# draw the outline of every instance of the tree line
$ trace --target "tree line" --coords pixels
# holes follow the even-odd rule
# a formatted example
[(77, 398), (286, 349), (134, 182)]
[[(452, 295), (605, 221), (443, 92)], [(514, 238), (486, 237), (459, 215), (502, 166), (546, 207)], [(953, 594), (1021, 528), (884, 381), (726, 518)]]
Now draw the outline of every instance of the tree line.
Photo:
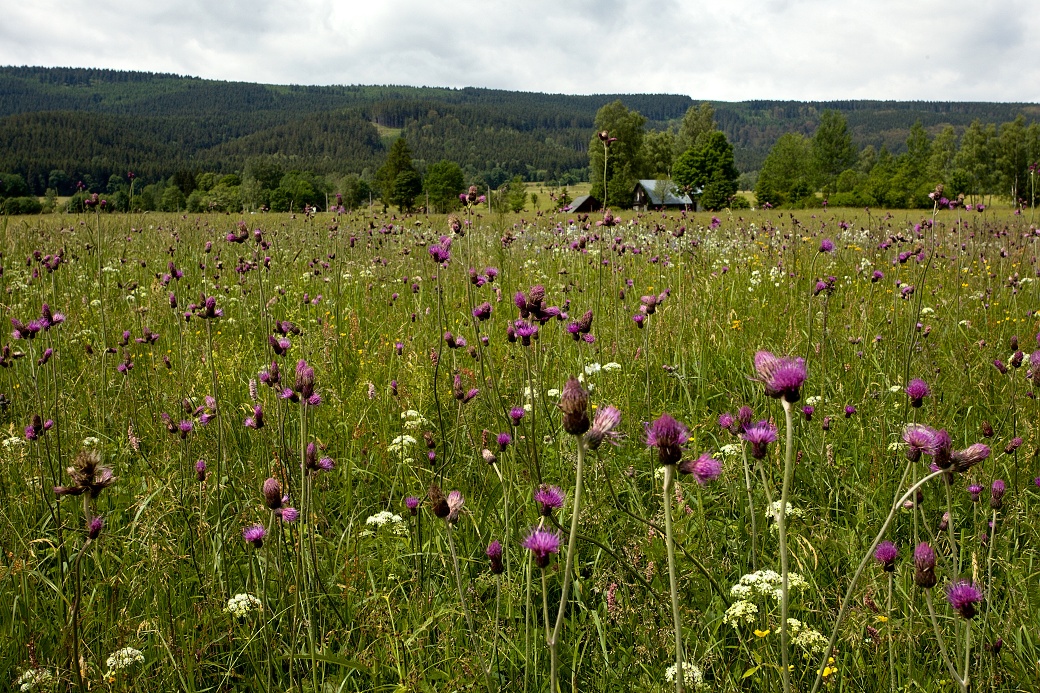
[(856, 148), (846, 117), (833, 109), (824, 113), (820, 123), (811, 137), (791, 132), (780, 137), (771, 149), (755, 179), (755, 193), (759, 204), (805, 207), (826, 204), (837, 206), (905, 208), (932, 207), (933, 201), (928, 195), (941, 183), (948, 199), (965, 198), (973, 203), (994, 195), (1022, 207), (1036, 202), (1035, 177), (1040, 166), (1040, 123), (1027, 123), (1023, 115), (999, 126), (976, 119), (959, 135), (951, 124), (931, 134), (919, 120), (911, 127), (902, 154), (893, 154), (886, 145)]

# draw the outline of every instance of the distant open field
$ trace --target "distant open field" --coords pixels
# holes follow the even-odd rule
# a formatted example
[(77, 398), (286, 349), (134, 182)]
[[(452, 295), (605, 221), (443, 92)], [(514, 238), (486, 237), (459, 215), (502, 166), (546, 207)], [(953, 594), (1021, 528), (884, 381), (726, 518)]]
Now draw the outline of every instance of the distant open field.
[(1029, 210), (854, 210), (621, 213), (619, 223), (549, 211), (549, 188), (530, 185), (542, 215), (463, 210), (456, 233), (447, 217), (397, 214), (60, 214), (1, 218), (3, 314), (11, 331), (0, 343), (0, 679), (25, 690), (414, 691), (497, 690), (668, 691), (680, 649), (690, 691), (781, 691), (785, 662), (795, 691), (967, 691), (1035, 691), (1040, 680), (1040, 593), (1037, 588), (1040, 441), (1035, 391), (1040, 384), (1038, 234)]

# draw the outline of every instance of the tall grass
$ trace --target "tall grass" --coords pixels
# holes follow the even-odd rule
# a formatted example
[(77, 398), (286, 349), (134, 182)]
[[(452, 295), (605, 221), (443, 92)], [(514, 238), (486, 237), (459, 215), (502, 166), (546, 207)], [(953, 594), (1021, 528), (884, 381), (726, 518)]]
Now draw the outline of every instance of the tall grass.
[[(45, 304), (67, 318), (27, 339), (4, 338), (0, 377), (0, 682), (53, 690), (548, 690), (669, 690), (666, 668), (682, 660), (687, 690), (759, 691), (810, 690), (823, 666), (822, 686), (840, 691), (952, 690), (936, 632), (974, 690), (1024, 691), (1036, 688), (1040, 607), (1036, 586), (1037, 417), (1038, 333), (1037, 232), (1014, 215), (947, 210), (923, 217), (878, 214), (746, 212), (711, 228), (710, 216), (680, 213), (628, 215), (615, 227), (561, 214), (522, 218), (473, 213), (448, 262), (435, 262), (428, 249), (451, 231), (443, 217), (377, 215), (135, 216), (100, 214), (4, 219), (1, 293), (6, 320), (37, 321)], [(955, 450), (985, 441), (994, 453), (966, 473), (928, 481), (889, 517), (894, 502), (929, 474), (926, 457), (907, 466), (901, 434), (911, 420), (948, 431)], [(690, 426), (687, 455), (707, 451), (724, 462), (722, 476), (706, 487), (665, 473), (646, 449), (644, 425), (667, 411)], [(623, 413), (618, 444), (589, 449), (562, 431), (558, 392), (570, 376), (580, 377), (594, 413), (611, 404)], [(809, 376), (791, 416), (754, 381), (753, 355), (760, 349), (807, 358)], [(719, 414), (745, 406), (791, 436), (793, 451), (785, 480), (785, 445), (771, 445), (762, 461), (747, 458), (746, 444), (718, 427)], [(118, 479), (88, 505), (53, 493), (82, 450), (95, 450)], [(513, 294), (538, 284), (567, 317), (546, 319), (528, 347), (506, 337), (520, 315)], [(542, 482), (574, 489), (580, 473), (581, 505), (568, 524), (540, 516), (532, 496)], [(544, 591), (520, 541), (543, 521), (571, 548), (545, 568)], [(964, 577), (986, 592), (978, 616), (966, 625), (937, 590)], [(928, 540), (938, 555), (935, 596), (914, 585), (913, 547)], [(466, 496), (455, 522), (440, 524), (426, 490), (434, 483)], [(289, 398), (300, 359), (312, 366), (320, 405), (304, 406)], [(796, 578), (782, 600), (755, 591), (764, 570), (781, 571), (781, 554)], [(270, 512), (261, 489), (268, 477), (278, 479), (299, 515), (294, 522)], [(968, 483), (989, 487), (996, 478), (1008, 482), (999, 513), (972, 503)], [(900, 547), (894, 574), (861, 560), (882, 537)], [(933, 392), (918, 410), (906, 406), (907, 379), (924, 378)], [(277, 320), (300, 327), (282, 356), (269, 343)], [(504, 573), (492, 574), (484, 549), (496, 538), (504, 543)], [(640, 298), (670, 291), (640, 330)], [(671, 600), (666, 523), (674, 537), (676, 611)], [(566, 327), (594, 308), (589, 341)], [(244, 541), (241, 530), (258, 523), (267, 531), (261, 548)], [(54, 426), (29, 441), (25, 430), (35, 415)], [(781, 552), (775, 498), (787, 498)], [(477, 329), (473, 309), (486, 300), (493, 312)], [(262, 429), (243, 425), (258, 404), (265, 414)], [(741, 600), (755, 605), (747, 619), (728, 616)], [(123, 647), (141, 651), (141, 660), (108, 658)], [(105, 523), (94, 539), (86, 523), (95, 515)], [(206, 320), (204, 295), (223, 313)], [(414, 516), (404, 504), (408, 495), (423, 499)], [(834, 239), (835, 252), (819, 253), (822, 238)], [(498, 432), (513, 436), (504, 450), (495, 446)], [(274, 360), (282, 381), (267, 388)], [(1025, 354), (1015, 368), (1012, 336)], [(308, 456), (334, 461), (320, 471)], [(820, 662), (833, 631), (835, 651)], [(512, 407), (529, 410), (514, 423)]]

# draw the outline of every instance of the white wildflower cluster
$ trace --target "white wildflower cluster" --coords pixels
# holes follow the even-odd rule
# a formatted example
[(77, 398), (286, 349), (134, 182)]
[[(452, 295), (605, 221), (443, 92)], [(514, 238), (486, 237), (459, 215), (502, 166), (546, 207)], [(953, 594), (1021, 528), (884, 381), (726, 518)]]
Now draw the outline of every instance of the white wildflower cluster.
[(749, 278), (749, 284), (748, 291), (753, 292), (755, 288), (761, 284), (762, 280), (761, 271), (757, 269), (751, 272)]
[(96, 437), (85, 437), (82, 442), (82, 447), (87, 449), (96, 447), (100, 445), (100, 440)]
[(559, 397), (561, 392), (559, 389), (554, 388), (547, 390), (547, 396), (551, 398)]
[(54, 680), (54, 676), (50, 670), (41, 668), (35, 668), (24, 671), (14, 683), (22, 693), (27, 693), (34, 690), (42, 690), (51, 686)]
[[(705, 687), (704, 679), (702, 670), (697, 666), (687, 662), (683, 662), (683, 676), (686, 687), (694, 689), (699, 689), (703, 690)], [(673, 664), (665, 670), (665, 678), (667, 682), (674, 682), (676, 677), (677, 667)]]
[(920, 314), (923, 316), (924, 315), (930, 315), (935, 313), (935, 312), (934, 308), (926, 306), (921, 308)]
[(16, 436), (12, 436), (3, 440), (3, 447), (6, 449), (16, 449), (21, 447), (27, 444), (24, 438)]
[(796, 646), (801, 648), (810, 653), (822, 653), (827, 646), (828, 642), (826, 638), (819, 632), (807, 626), (799, 620), (788, 618), (787, 622), (788, 626), (788, 630), (791, 635), (791, 642)]
[(131, 647), (124, 647), (110, 654), (106, 661), (106, 665), (110, 673), (125, 669), (135, 664), (144, 662), (144, 657), (141, 651)]
[(417, 444), (417, 440), (413, 437), (406, 434), (395, 437), (387, 448), (388, 452), (395, 453), (406, 453), (408, 447), (412, 446)]
[(719, 453), (724, 456), (737, 456), (741, 454), (742, 446), (736, 443), (731, 443), (720, 447)]
[(613, 362), (608, 362), (602, 366), (603, 370), (609, 372), (622, 369), (621, 363)]
[(596, 363), (591, 363), (584, 366), (585, 374), (590, 376), (594, 374), (599, 373), (603, 368), (602, 364)]
[(237, 618), (244, 618), (253, 611), (262, 609), (262, 604), (258, 598), (248, 593), (241, 593), (229, 598), (225, 611), (231, 614)]
[(373, 529), (363, 531), (363, 536), (369, 536), (375, 533), (375, 531), (385, 526), (389, 525), (392, 533), (401, 536), (407, 536), (407, 528), (401, 516), (387, 511), (382, 511), (366, 518), (366, 525)]
[[(792, 505), (791, 503), (786, 503), (786, 518), (796, 518), (801, 519), (805, 515), (804, 510)], [(774, 521), (778, 521), (780, 509), (780, 501), (778, 500), (770, 504), (768, 510), (768, 514)]]
[(893, 385), (888, 388), (891, 393), (897, 393), (901, 392), (903, 388), (902, 387), (901, 385), (895, 384), (897, 385)]
[(736, 629), (742, 624), (752, 625), (755, 621), (759, 612), (757, 605), (752, 602), (740, 599), (734, 602), (727, 610), (722, 621)]
[[(779, 602), (782, 597), (782, 575), (772, 570), (760, 570), (753, 573), (745, 574), (738, 583), (732, 586), (730, 592), (732, 596), (738, 599), (744, 599), (755, 596), (768, 596)], [(804, 578), (797, 573), (789, 572), (788, 576), (789, 592), (804, 588), (807, 584)]]
[(811, 396), (806, 399), (806, 404), (814, 407), (819, 406), (823, 400), (822, 396), (817, 395)]
[(401, 413), (401, 420), (402, 418), (404, 428), (408, 430), (413, 430), (421, 428), (429, 424), (429, 423), (418, 411), (409, 409)]

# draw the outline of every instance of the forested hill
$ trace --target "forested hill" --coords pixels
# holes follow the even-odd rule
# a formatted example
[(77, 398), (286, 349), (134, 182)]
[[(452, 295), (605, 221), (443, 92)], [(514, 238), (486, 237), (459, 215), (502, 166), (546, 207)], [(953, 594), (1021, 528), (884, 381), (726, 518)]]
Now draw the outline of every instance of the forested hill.
[[(52, 171), (62, 171), (69, 182), (87, 177), (98, 182), (130, 170), (151, 181), (185, 170), (238, 171), (251, 156), (274, 155), (288, 167), (326, 173), (373, 172), (383, 162), (389, 142), (404, 133), (419, 166), (448, 158), (460, 164), (471, 178), (481, 177), (495, 185), (517, 174), (532, 180), (584, 179), (596, 110), (617, 99), (646, 116), (648, 130), (675, 126), (694, 100), (680, 95), (561, 95), (471, 88), (459, 89), (387, 86), (288, 86), (216, 81), (169, 74), (74, 68), (0, 67), (0, 170), (24, 175), (33, 191), (42, 194)], [(834, 107), (846, 114), (856, 142), (900, 151), (910, 126), (919, 118), (929, 130), (950, 123), (960, 129), (974, 119), (1001, 124), (1023, 114), (1032, 121), (1040, 112), (1035, 104), (1012, 104), (852, 101), (827, 103), (756, 101), (739, 103), (713, 102), (718, 124), (734, 144), (739, 168), (756, 170), (778, 136), (786, 132), (812, 133), (823, 110)]]

